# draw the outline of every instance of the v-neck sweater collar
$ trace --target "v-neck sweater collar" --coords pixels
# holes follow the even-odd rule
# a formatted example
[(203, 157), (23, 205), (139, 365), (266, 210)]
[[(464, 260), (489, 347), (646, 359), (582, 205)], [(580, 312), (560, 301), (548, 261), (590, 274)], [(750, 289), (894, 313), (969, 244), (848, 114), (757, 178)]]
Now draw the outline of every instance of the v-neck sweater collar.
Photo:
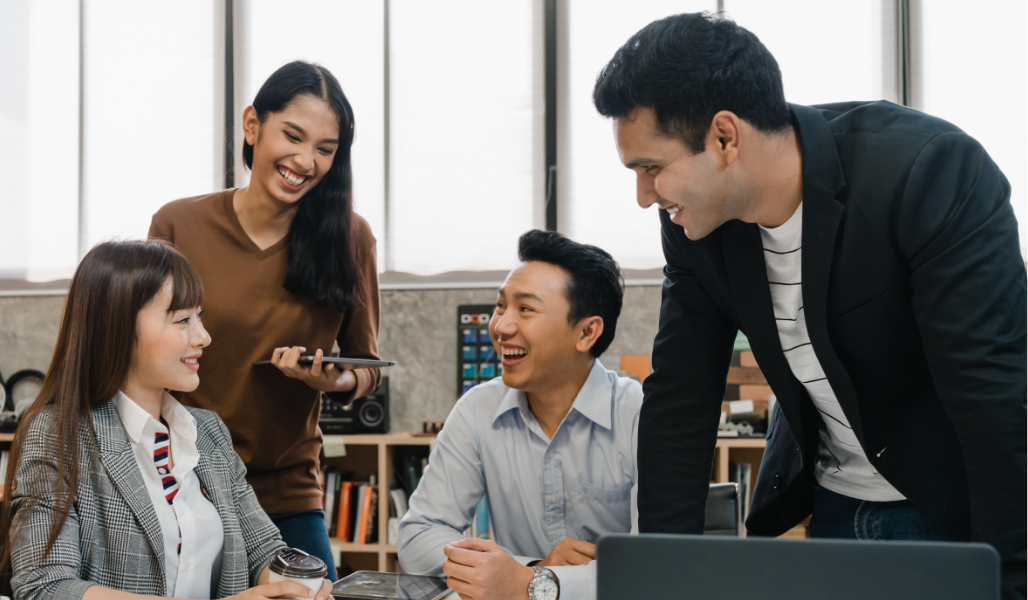
[(263, 260), (285, 249), (289, 244), (289, 236), (287, 235), (274, 244), (262, 250), (256, 244), (250, 237), (243, 228), (233, 205), (233, 199), (236, 188), (225, 190), (223, 200), (226, 215), (241, 244), (252, 254), (259, 260)]

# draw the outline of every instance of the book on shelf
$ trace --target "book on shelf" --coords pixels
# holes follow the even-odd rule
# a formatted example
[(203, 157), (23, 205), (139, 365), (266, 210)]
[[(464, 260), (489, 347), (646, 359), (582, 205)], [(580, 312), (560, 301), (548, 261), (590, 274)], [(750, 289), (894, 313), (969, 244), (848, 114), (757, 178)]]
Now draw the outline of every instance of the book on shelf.
[(353, 481), (353, 471), (338, 471), (331, 468), (322, 473), (324, 488), (323, 504), (325, 515), (325, 526), (329, 535), (349, 543), (360, 544), (375, 543), (377, 539), (378, 517), (377, 509), (378, 495), (375, 475), (371, 475), (366, 483)]
[(325, 476), (323, 507), (325, 528), (329, 532), (331, 532), (333, 519), (335, 516), (334, 510), (339, 479), (339, 473), (334, 471), (328, 471)]
[(359, 487), (357, 507), (355, 514), (355, 526), (353, 534), (350, 540), (351, 543), (356, 544), (362, 543), (363, 526), (362, 517), (364, 513), (364, 504), (366, 500), (370, 503), (370, 491), (367, 485), (361, 484)]
[(389, 519), (387, 525), (387, 544), (398, 544), (399, 523), (408, 510), (407, 496), (405, 490), (397, 481), (390, 482), (389, 501)]
[(353, 532), (350, 542), (354, 544), (366, 544), (373, 540), (374, 526), (376, 521), (377, 491), (372, 483), (360, 483), (357, 499)]
[(400, 487), (398, 483), (393, 482), (390, 487), (390, 515), (402, 519), (408, 510), (408, 503), (405, 491)]
[(369, 499), (365, 504), (365, 510), (362, 516), (362, 523), (364, 527), (364, 534), (361, 543), (366, 544), (371, 543), (375, 543), (375, 524), (377, 523), (378, 503), (378, 489), (373, 485), (369, 487)]
[(355, 484), (351, 481), (345, 481), (341, 484), (337, 502), (338, 508), (336, 511), (336, 522), (335, 537), (343, 539), (348, 539), (350, 535), (350, 515), (351, 489)]
[[(396, 484), (403, 490), (405, 498), (408, 502), (411, 496), (417, 488), (427, 465), (427, 458), (423, 458), (412, 456), (405, 456), (395, 469), (394, 476)], [(402, 517), (406, 510), (402, 513), (396, 516)]]
[(10, 450), (3, 450), (0, 454), (0, 485), (6, 482), (5, 481), (6, 474), (9, 463), (10, 457)]

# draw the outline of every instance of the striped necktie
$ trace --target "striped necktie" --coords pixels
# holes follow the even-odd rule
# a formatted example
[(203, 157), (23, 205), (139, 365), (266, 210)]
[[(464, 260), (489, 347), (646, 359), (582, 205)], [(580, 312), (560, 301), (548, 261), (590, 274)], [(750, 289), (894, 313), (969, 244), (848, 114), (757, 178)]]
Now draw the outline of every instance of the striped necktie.
[[(170, 442), (168, 433), (156, 432), (155, 436), (154, 455), (154, 460), (158, 473), (161, 477), (165, 495), (168, 504), (173, 506), (173, 501), (179, 490), (179, 485), (176, 479), (172, 474), (169, 467), (169, 448)], [(178, 529), (179, 540), (177, 549), (177, 553), (181, 554), (181, 528), (179, 524)]]

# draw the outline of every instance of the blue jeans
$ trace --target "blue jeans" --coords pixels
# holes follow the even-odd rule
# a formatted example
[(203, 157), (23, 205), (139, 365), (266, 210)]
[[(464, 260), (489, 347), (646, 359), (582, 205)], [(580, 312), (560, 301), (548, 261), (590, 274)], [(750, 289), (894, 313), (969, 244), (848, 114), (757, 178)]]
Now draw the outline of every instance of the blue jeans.
[(815, 503), (809, 528), (810, 538), (831, 538), (865, 540), (958, 541), (945, 526), (920, 510), (908, 500), (885, 502), (864, 501), (839, 494), (817, 485), (815, 489)]
[(328, 566), (327, 578), (334, 582), (338, 579), (332, 552), (324, 520), (324, 512), (320, 510), (309, 510), (300, 512), (268, 514), (272, 521), (279, 529), (285, 543), (290, 547), (299, 549), (321, 559)]

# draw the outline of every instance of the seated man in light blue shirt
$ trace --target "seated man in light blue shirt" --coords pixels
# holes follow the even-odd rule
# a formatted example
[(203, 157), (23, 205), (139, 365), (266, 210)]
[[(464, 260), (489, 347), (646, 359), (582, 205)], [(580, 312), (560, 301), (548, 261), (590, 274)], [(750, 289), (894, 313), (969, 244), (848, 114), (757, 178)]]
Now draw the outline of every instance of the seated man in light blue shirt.
[[(611, 343), (622, 304), (623, 280), (615, 260), (602, 249), (573, 242), (555, 232), (529, 231), (518, 241), (521, 264), (511, 271), (498, 294), (497, 306), (490, 323), (491, 338), (503, 358), (502, 377), (468, 390), (451, 412), (399, 528), (399, 561), (405, 573), (449, 576), (449, 586), (465, 597), (550, 599), (558, 592), (562, 600), (595, 597), (595, 542), (604, 533), (636, 531), (636, 434), (643, 393), (639, 383), (608, 371), (596, 359)], [(488, 498), (495, 542), (463, 537), (483, 496)]]

